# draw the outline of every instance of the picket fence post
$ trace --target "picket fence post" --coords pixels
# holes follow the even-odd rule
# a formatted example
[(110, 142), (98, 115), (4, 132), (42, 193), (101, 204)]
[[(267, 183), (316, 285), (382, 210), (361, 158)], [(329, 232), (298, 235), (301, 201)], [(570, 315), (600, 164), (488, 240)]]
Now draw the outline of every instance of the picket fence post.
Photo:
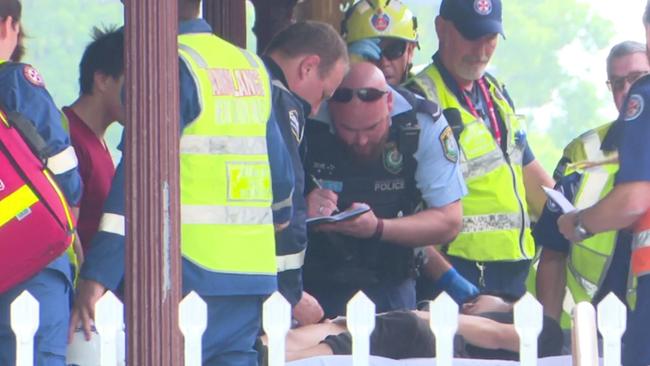
[(264, 302), (263, 309), (263, 328), (268, 338), (268, 366), (284, 366), (285, 362), (285, 346), (286, 336), (291, 324), (291, 307), (289, 302), (277, 291)]
[(202, 336), (207, 328), (207, 304), (196, 292), (192, 291), (179, 303), (179, 327), (184, 337), (184, 366), (202, 366)]
[(39, 303), (28, 291), (24, 291), (10, 304), (10, 322), (13, 333), (14, 331), (16, 342), (16, 366), (30, 366), (34, 365), (33, 352), (34, 354), (34, 337), (39, 325)]
[(123, 330), (124, 314), (123, 305), (117, 297), (112, 292), (107, 291), (95, 305), (95, 327), (100, 337), (100, 366), (117, 366), (118, 346), (119, 333)]
[(619, 300), (617, 296), (610, 292), (597, 306), (597, 319), (598, 327), (603, 337), (603, 366), (621, 366), (621, 338), (626, 328), (627, 309), (623, 303)]
[(436, 355), (436, 366), (451, 366), (454, 356), (453, 341), (458, 327), (459, 309), (458, 305), (446, 292), (442, 292), (435, 300), (430, 302), (429, 306), (430, 320), (430, 327), (435, 337)]
[(362, 291), (358, 291), (347, 304), (346, 312), (347, 322), (347, 327), (352, 337), (352, 361), (353, 366), (369, 366), (370, 345), (369, 338), (375, 326), (375, 305)]
[(591, 303), (585, 301), (577, 303), (573, 310), (572, 345), (573, 366), (589, 366), (598, 365), (598, 353), (595, 309)]
[(530, 293), (526, 293), (514, 306), (514, 323), (515, 329), (520, 339), (520, 362), (521, 366), (532, 366), (537, 364), (538, 348), (538, 338), (543, 326), (543, 311), (542, 306)]

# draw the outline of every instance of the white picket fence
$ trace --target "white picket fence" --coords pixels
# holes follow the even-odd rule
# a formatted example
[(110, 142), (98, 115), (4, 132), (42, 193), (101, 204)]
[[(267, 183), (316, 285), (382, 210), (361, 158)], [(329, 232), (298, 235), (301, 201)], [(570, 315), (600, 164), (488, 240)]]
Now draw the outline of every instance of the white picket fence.
[[(615, 295), (609, 294), (598, 306), (598, 318), (592, 304), (585, 302), (577, 304), (574, 311), (573, 343), (574, 365), (589, 366), (598, 365), (597, 327), (603, 337), (603, 366), (620, 366), (621, 338), (626, 326), (626, 308)], [(124, 366), (124, 342), (123, 305), (114, 294), (107, 292), (95, 306), (95, 325), (99, 340), (94, 339), (98, 345), (96, 359), (90, 364), (76, 363), (80, 366)], [(16, 336), (16, 366), (33, 366), (33, 341), (38, 325), (39, 304), (32, 295), (25, 291), (11, 304), (11, 326)], [(458, 327), (458, 305), (444, 292), (434, 301), (430, 302), (430, 326), (436, 338), (436, 366), (451, 366), (453, 359), (453, 339)], [(181, 301), (179, 308), (179, 325), (185, 340), (185, 366), (201, 366), (201, 338), (207, 326), (207, 305), (196, 293), (192, 292)], [(369, 366), (369, 337), (375, 325), (375, 305), (360, 291), (347, 304), (347, 325), (353, 339), (352, 365), (357, 366)], [(543, 322), (542, 307), (532, 295), (527, 294), (515, 304), (514, 313), (515, 329), (520, 338), (520, 365), (525, 366), (537, 365), (537, 339), (542, 329)], [(277, 291), (265, 303), (263, 309), (263, 327), (269, 339), (269, 366), (285, 366), (285, 339), (291, 323), (291, 309), (289, 304)], [(74, 364), (77, 356), (68, 354), (68, 364)]]

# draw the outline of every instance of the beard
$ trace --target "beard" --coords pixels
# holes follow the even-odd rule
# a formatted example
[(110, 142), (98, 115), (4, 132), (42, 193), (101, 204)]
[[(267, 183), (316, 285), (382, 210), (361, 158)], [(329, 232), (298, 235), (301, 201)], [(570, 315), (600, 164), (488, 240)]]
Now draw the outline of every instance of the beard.
[(388, 131), (387, 131), (378, 142), (369, 144), (362, 150), (358, 148), (353, 145), (349, 145), (342, 143), (346, 151), (345, 155), (351, 157), (354, 162), (363, 166), (368, 166), (373, 164), (378, 161), (381, 157), (388, 139)]

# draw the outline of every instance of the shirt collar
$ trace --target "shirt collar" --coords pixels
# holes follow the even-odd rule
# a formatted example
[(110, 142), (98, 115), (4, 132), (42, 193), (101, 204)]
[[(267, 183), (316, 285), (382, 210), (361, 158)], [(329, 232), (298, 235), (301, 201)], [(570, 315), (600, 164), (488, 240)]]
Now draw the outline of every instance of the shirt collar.
[(302, 106), (305, 116), (309, 116), (311, 112), (311, 105), (305, 100), (295, 93), (290, 90), (286, 77), (281, 67), (270, 57), (264, 54), (261, 58), (266, 66), (270, 75), (272, 79), (278, 80), (284, 87), (288, 91), (299, 101)]
[(178, 30), (179, 34), (200, 33), (212, 33), (212, 29), (210, 25), (203, 19), (191, 19), (193, 20), (188, 20), (180, 22)]

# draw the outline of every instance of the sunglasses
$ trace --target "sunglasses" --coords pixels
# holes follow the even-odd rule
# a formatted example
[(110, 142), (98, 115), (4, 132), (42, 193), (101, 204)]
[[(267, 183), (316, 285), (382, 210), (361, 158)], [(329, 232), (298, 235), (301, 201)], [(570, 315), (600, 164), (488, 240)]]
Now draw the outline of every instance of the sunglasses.
[(636, 80), (649, 73), (644, 71), (635, 71), (628, 74), (628, 75), (611, 79), (606, 82), (608, 86), (611, 91), (620, 91), (624, 89), (626, 85), (626, 82), (630, 84), (634, 83)]
[(403, 56), (406, 50), (407, 42), (399, 40), (398, 41), (394, 41), (390, 43), (385, 47), (381, 49), (381, 56), (391, 61), (399, 58)]
[(361, 101), (366, 102), (373, 102), (378, 100), (389, 92), (370, 87), (366, 88), (359, 88), (355, 89), (343, 87), (337, 89), (334, 93), (331, 98), (332, 101), (340, 103), (346, 103), (350, 102), (355, 94)]

